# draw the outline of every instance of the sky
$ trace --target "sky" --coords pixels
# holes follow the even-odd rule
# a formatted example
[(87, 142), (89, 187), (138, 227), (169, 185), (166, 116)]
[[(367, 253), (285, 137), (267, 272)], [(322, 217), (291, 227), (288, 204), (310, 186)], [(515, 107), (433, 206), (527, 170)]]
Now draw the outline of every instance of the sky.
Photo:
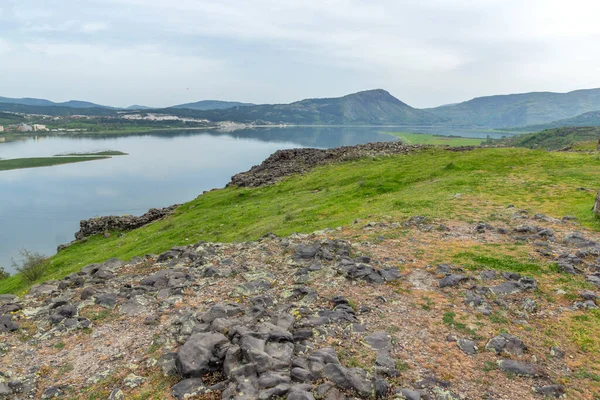
[(600, 2), (591, 0), (169, 0), (1, 0), (0, 5), (0, 96), (46, 98), (54, 101), (85, 100), (112, 106), (144, 105), (159, 107), (207, 99), (239, 101), (258, 103), (286, 103), (305, 98), (335, 97), (362, 90), (383, 88), (410, 105), (421, 108), (463, 101), (478, 96), (536, 91), (564, 91), (600, 87), (600, 22)]

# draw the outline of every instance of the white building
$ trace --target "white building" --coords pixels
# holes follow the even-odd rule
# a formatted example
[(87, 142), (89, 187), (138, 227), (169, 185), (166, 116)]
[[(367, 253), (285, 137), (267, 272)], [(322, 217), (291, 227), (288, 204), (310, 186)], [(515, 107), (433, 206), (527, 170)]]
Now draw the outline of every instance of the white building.
[(33, 124), (33, 131), (48, 131), (46, 125), (37, 124)]
[(4, 132), (4, 128), (1, 124), (0, 127), (0, 132)]
[(17, 128), (18, 131), (23, 132), (29, 132), (33, 130), (32, 126), (27, 124), (26, 124), (22, 123), (24, 124), (20, 124)]

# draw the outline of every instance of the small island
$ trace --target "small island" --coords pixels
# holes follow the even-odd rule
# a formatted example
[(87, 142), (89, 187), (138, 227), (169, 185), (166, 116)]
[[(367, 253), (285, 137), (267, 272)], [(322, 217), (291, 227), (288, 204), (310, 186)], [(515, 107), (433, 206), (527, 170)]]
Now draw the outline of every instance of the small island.
[(127, 153), (111, 150), (106, 151), (85, 153), (73, 153), (61, 154), (50, 157), (16, 158), (18, 159), (0, 159), (0, 171), (30, 168), (48, 167), (58, 165), (89, 161), (99, 160), (112, 158), (112, 156), (128, 155)]

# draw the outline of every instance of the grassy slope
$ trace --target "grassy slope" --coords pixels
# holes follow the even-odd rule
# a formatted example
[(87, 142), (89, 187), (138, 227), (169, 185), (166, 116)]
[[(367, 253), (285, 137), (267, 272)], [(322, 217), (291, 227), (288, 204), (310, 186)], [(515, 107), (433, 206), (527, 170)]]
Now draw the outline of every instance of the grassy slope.
[(407, 144), (441, 145), (458, 146), (476, 146), (482, 143), (483, 139), (475, 138), (468, 138), (452, 136), (446, 136), (427, 134), (400, 132), (391, 132), (389, 133), (401, 139), (401, 141)]
[[(352, 223), (356, 218), (369, 219), (384, 215), (399, 219), (414, 215), (426, 215), (442, 219), (456, 218), (469, 221), (491, 220), (495, 209), (511, 203), (518, 207), (554, 216), (575, 215), (583, 226), (598, 229), (599, 225), (590, 212), (596, 190), (580, 191), (579, 187), (596, 188), (600, 177), (600, 160), (592, 155), (583, 153), (552, 153), (523, 149), (497, 148), (460, 152), (432, 149), (416, 154), (363, 160), (319, 168), (304, 176), (294, 176), (274, 186), (250, 189), (229, 188), (210, 192), (180, 207), (175, 215), (119, 237), (115, 234), (108, 238), (96, 236), (83, 243), (78, 243), (51, 258), (52, 268), (42, 280), (62, 277), (90, 263), (102, 261), (110, 257), (128, 259), (134, 256), (161, 252), (175, 245), (195, 243), (200, 240), (219, 241), (242, 241), (256, 239), (269, 232), (284, 235), (294, 232), (308, 232)], [(0, 283), (0, 293), (21, 291), (27, 286), (18, 275)]]
[(557, 150), (572, 145), (577, 144), (577, 150), (595, 150), (597, 142), (600, 137), (600, 127), (560, 127), (562, 128), (549, 129), (534, 133), (516, 136), (510, 138), (502, 139), (501, 142), (509, 146), (522, 147), (534, 149), (538, 149)]
[(0, 171), (18, 169), (30, 168), (45, 167), (64, 164), (105, 159), (110, 157), (102, 156), (89, 156), (85, 157), (53, 157), (31, 158), (25, 158), (4, 160), (0, 160)]

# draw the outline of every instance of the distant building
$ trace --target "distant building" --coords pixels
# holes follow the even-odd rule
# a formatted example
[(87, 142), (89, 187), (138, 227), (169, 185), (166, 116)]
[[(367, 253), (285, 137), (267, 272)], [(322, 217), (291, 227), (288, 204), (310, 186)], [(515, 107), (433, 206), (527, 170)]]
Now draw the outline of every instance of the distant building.
[(18, 124), (17, 130), (20, 132), (29, 132), (33, 131), (33, 127), (31, 125), (25, 124), (24, 123), (19, 125)]
[(0, 132), (4, 132), (4, 126), (0, 125)]
[(33, 124), (33, 131), (48, 131), (48, 127), (47, 129), (46, 125), (37, 124)]

